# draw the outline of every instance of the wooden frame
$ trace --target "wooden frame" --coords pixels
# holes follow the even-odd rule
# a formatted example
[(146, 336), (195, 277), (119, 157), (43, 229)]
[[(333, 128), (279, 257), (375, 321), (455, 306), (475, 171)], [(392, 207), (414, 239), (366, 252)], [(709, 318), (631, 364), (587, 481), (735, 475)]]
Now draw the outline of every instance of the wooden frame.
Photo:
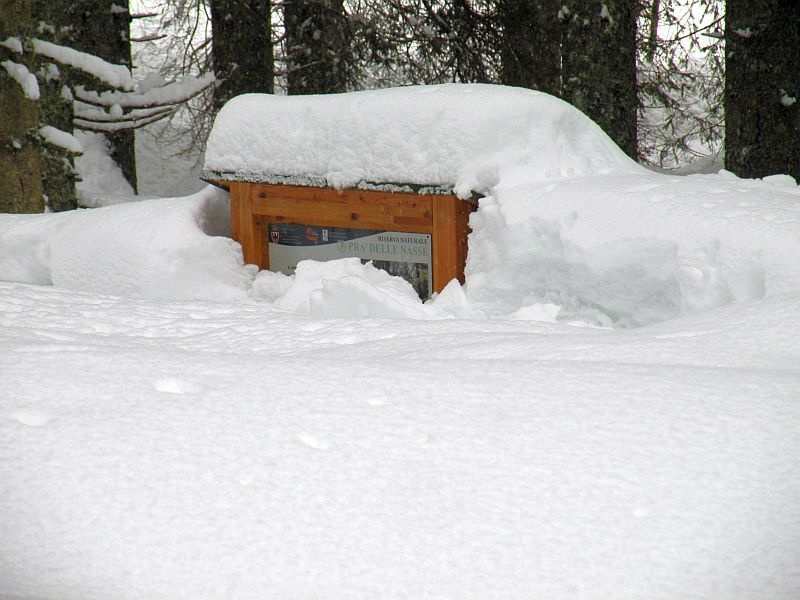
[(232, 237), (242, 245), (245, 262), (258, 265), (262, 269), (269, 269), (269, 249), (267, 228), (269, 223), (293, 223), (302, 225), (368, 229), (431, 234), (433, 291), (439, 292), (454, 278), (463, 283), (466, 258), (469, 214), (477, 208), (476, 202), (460, 200), (453, 195), (435, 194), (422, 194), (353, 189), (339, 190), (328, 188), (229, 181), (214, 182), (230, 191), (231, 221)]

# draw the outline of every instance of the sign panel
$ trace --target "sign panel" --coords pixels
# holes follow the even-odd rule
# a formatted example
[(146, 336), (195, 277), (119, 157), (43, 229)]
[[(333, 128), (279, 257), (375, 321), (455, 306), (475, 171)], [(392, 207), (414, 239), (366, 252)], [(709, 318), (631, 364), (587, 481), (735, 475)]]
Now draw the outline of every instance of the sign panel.
[(268, 223), (270, 270), (293, 274), (300, 260), (324, 261), (350, 257), (360, 258), (363, 262), (372, 261), (374, 266), (409, 281), (422, 299), (428, 299), (432, 288), (431, 235), (401, 232), (313, 226), (280, 223)]

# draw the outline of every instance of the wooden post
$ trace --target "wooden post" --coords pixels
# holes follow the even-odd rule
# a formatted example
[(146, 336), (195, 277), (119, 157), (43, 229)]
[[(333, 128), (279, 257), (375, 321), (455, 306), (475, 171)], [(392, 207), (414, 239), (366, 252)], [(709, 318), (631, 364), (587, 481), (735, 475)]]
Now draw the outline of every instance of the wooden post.
[(244, 182), (230, 182), (231, 223), (232, 237), (242, 246), (244, 261), (248, 264), (257, 264), (261, 263), (262, 242), (260, 229), (252, 210), (251, 191), (252, 184)]
[(450, 281), (459, 276), (459, 252), (457, 240), (458, 230), (458, 199), (452, 196), (445, 196), (433, 196), (433, 233), (432, 246), (433, 290), (440, 293)]

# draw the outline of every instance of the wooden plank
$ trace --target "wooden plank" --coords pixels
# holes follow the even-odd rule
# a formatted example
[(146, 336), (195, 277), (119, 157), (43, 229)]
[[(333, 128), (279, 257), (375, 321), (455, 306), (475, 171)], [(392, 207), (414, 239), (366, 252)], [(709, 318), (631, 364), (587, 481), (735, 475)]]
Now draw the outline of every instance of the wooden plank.
[(235, 182), (235, 186), (232, 182), (231, 189), (232, 197), (235, 197), (238, 208), (237, 212), (238, 216), (236, 229), (239, 236), (234, 238), (241, 244), (245, 263), (250, 264), (258, 264), (259, 255), (255, 253), (256, 245), (257, 227), (252, 214), (251, 191), (251, 184), (244, 182)]
[[(432, 247), (433, 287), (435, 292), (441, 292), (452, 279), (459, 277), (458, 221), (458, 206), (461, 201), (453, 196), (438, 196), (433, 198), (433, 232)], [(463, 279), (463, 265), (460, 271)]]
[(478, 207), (478, 203), (473, 201), (460, 201), (458, 204), (457, 243), (458, 255), (458, 272), (457, 277), (462, 285), (465, 281), (464, 271), (468, 252), (468, 236), (471, 231), (469, 224), (469, 217)]
[(230, 182), (229, 187), (230, 218), (231, 236), (233, 239), (241, 244), (240, 221), (241, 207), (239, 198), (240, 190), (237, 182)]
[(432, 229), (432, 196), (411, 194), (350, 190), (339, 191), (330, 189), (254, 184), (254, 189), (252, 209), (255, 214), (263, 216), (281, 216), (283, 222), (293, 222), (310, 225), (367, 229), (396, 230), (420, 233), (430, 233)]
[(254, 216), (253, 218), (257, 225), (258, 231), (259, 256), (258, 265), (260, 270), (265, 270), (269, 269), (269, 237), (268, 225), (270, 221), (266, 218), (261, 216)]

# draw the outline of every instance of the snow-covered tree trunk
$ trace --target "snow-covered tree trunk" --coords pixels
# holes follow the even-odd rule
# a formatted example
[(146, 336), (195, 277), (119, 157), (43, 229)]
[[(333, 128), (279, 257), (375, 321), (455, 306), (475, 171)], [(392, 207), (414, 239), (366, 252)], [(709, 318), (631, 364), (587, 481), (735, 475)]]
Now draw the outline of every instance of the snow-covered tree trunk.
[[(42, 140), (40, 151), (42, 160), (42, 185), (48, 208), (56, 212), (78, 208), (78, 201), (75, 185), (77, 177), (74, 167), (73, 155), (61, 146)], [(38, 63), (39, 83), (41, 94), (39, 106), (40, 122), (64, 132), (73, 133), (73, 111), (71, 94), (65, 86), (69, 68), (40, 56)], [(69, 24), (68, 3), (51, 0), (35, 0), (32, 5), (34, 19), (39, 26), (35, 36), (57, 44), (70, 43), (74, 33)]]
[(506, 85), (530, 88), (560, 96), (561, 92), (560, 22), (558, 18), (561, 0), (498, 0), (498, 9), (502, 26), (501, 58), (502, 62), (501, 82)]
[(725, 114), (726, 119), (725, 158), (726, 168), (742, 177), (759, 177), (786, 172), (800, 181), (800, 65), (800, 11), (796, 0), (726, 0), (726, 59)]
[[(77, 50), (97, 56), (110, 63), (127, 66), (130, 70), (132, 65), (131, 54), (129, 0), (46, 0), (47, 3), (65, 4), (68, 25), (73, 29), (69, 45)], [(135, 152), (135, 136), (133, 130), (128, 130), (106, 134), (112, 146), (112, 155), (124, 175), (135, 191), (137, 188)]]
[[(38, 88), (35, 84), (35, 79), (31, 80), (34, 62), (33, 57), (22, 49), (21, 45), (14, 49), (4, 45), (0, 50), (1, 65), (0, 70), (0, 212), (27, 213), (44, 211), (44, 204), (41, 183), (41, 170), (36, 131), (38, 127)], [(29, 0), (0, 0), (0, 42), (14, 38), (21, 39), (32, 32), (33, 23)], [(30, 85), (25, 85), (26, 78)]]
[(562, 61), (563, 98), (581, 110), (598, 123), (611, 138), (631, 157), (636, 158), (638, 153), (637, 131), (637, 20), (639, 12), (639, 0), (563, 0), (559, 15), (563, 24)]
[(271, 2), (267, 0), (210, 0), (210, 7), (213, 39), (212, 58), (214, 71), (219, 83), (214, 92), (214, 105), (218, 109), (231, 98), (239, 94), (251, 92), (274, 93), (274, 62), (271, 38)]
[(284, 5), (284, 23), (286, 39), (287, 89), (289, 94), (311, 94), (345, 92), (351, 79), (352, 60), (350, 27), (342, 0), (285, 0)]

